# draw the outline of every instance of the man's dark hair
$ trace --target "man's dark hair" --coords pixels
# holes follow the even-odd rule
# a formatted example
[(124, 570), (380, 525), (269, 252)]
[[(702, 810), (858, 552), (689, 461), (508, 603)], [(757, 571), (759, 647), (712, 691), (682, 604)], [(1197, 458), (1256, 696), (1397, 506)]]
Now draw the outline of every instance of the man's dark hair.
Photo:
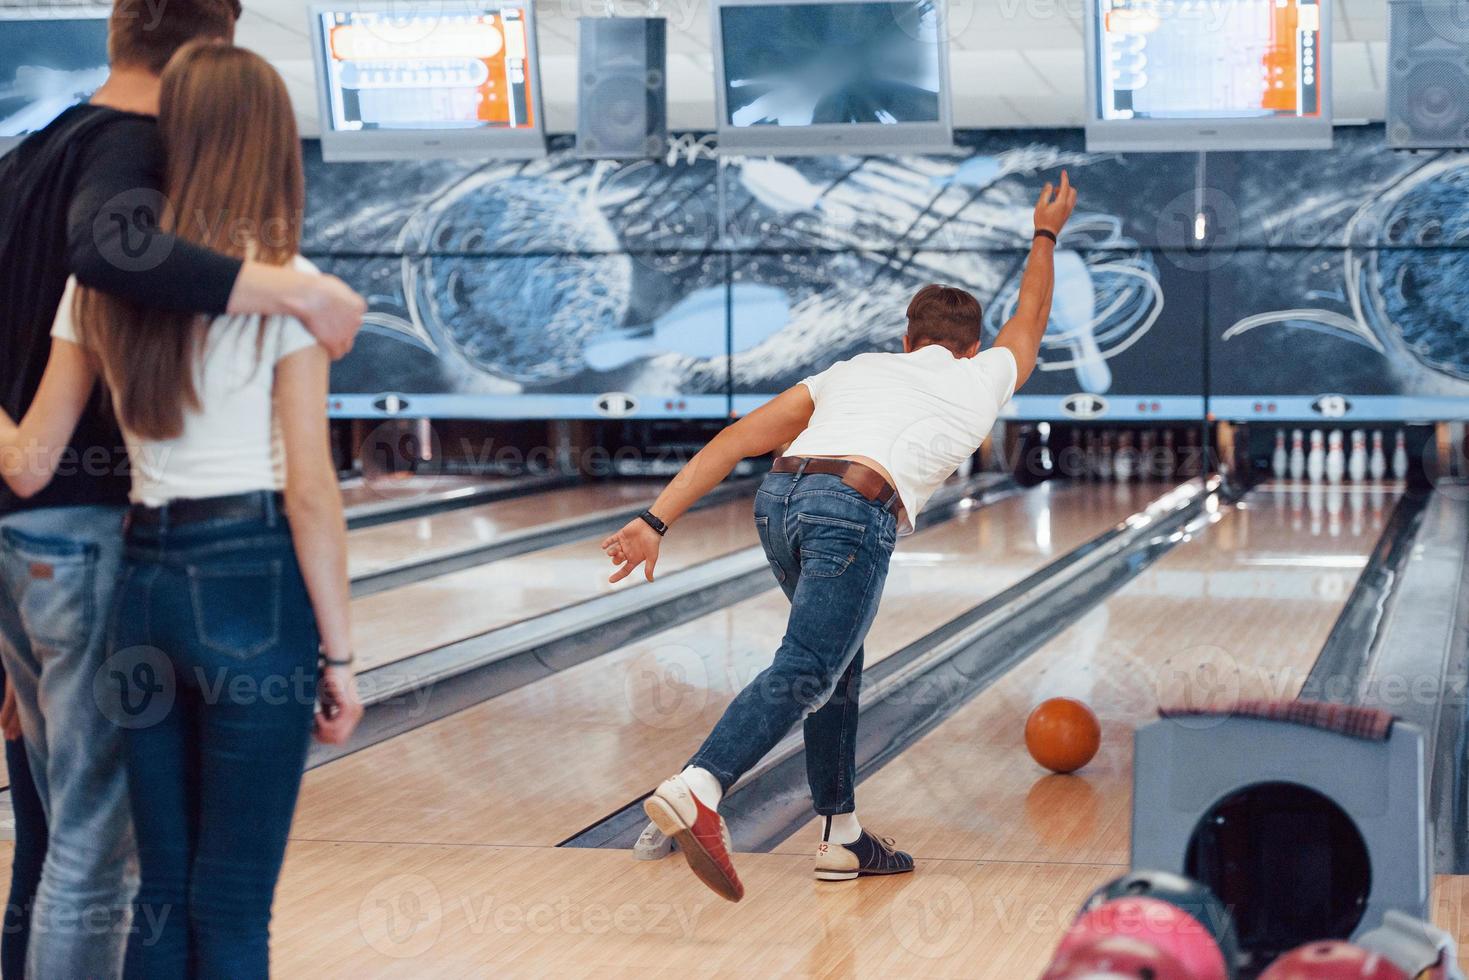
[(932, 343), (943, 346), (957, 355), (964, 354), (982, 338), (982, 310), (979, 301), (970, 293), (960, 288), (938, 284), (930, 284), (918, 290), (907, 309), (908, 331), (912, 350)]
[(198, 40), (215, 40), (226, 43), (232, 42), (236, 23), (242, 11), (240, 0), (170, 0), (156, 5), (140, 0), (115, 0), (109, 26), (109, 58), (113, 65), (146, 69), (160, 75), (175, 52), (188, 43)]

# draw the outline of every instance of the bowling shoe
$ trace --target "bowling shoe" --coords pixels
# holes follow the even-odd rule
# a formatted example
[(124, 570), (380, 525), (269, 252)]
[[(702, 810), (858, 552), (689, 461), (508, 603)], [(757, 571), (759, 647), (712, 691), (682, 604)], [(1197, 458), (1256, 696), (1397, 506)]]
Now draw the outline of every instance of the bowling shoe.
[(717, 812), (707, 807), (691, 790), (681, 774), (664, 781), (644, 803), (644, 811), (661, 832), (674, 840), (683, 853), (690, 868), (701, 881), (717, 894), (730, 901), (739, 902), (743, 896), (743, 886), (733, 866), (730, 854), (732, 846), (726, 824)]
[(823, 841), (817, 847), (815, 877), (819, 880), (832, 881), (849, 880), (864, 876), (889, 875), (914, 871), (914, 860), (908, 853), (896, 850), (893, 839), (876, 837), (864, 829), (856, 841), (847, 845)]
[(660, 860), (670, 855), (675, 848), (674, 842), (658, 828), (656, 824), (650, 822), (640, 835), (633, 848), (634, 859), (648, 861)]

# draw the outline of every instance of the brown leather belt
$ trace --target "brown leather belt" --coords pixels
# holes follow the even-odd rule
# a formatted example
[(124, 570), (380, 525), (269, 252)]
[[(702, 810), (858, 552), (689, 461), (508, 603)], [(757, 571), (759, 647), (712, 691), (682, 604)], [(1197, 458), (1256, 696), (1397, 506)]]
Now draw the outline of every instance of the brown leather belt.
[(784, 456), (776, 459), (771, 468), (771, 472), (784, 473), (825, 474), (841, 477), (843, 483), (870, 500), (883, 505), (895, 514), (901, 510), (902, 504), (896, 489), (880, 474), (872, 468), (854, 461), (840, 459)]

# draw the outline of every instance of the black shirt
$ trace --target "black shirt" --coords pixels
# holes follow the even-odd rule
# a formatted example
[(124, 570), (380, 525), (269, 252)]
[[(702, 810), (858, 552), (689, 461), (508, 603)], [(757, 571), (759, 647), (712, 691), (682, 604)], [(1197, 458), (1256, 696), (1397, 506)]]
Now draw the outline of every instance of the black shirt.
[[(223, 313), (242, 264), (156, 230), (163, 152), (154, 117), (81, 104), (70, 109), (0, 160), (0, 406), (18, 422), (35, 396), (51, 349), (50, 331), (68, 276), (75, 275), (81, 283), (154, 308), (209, 314)], [(0, 515), (24, 508), (125, 503), (128, 485), (124, 442), (101, 396), (91, 401), (50, 486), (29, 500), (20, 500), (0, 481)]]

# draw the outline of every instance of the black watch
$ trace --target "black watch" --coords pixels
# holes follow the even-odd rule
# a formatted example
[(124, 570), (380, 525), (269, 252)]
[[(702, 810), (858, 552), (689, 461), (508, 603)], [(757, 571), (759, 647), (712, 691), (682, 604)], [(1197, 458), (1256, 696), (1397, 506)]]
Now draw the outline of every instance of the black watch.
[(666, 535), (668, 528), (666, 524), (649, 510), (645, 510), (637, 516), (650, 526), (660, 537)]

